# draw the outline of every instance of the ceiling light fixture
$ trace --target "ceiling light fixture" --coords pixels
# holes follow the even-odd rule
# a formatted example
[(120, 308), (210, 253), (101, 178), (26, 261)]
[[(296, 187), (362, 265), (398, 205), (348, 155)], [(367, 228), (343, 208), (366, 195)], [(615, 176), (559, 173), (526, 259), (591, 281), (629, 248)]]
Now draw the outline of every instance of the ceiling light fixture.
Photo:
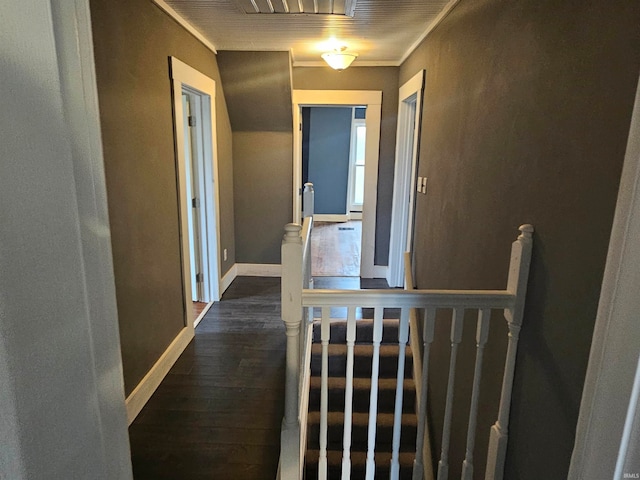
[(327, 64), (332, 68), (338, 71), (344, 70), (350, 66), (353, 61), (357, 58), (358, 54), (351, 52), (346, 52), (346, 46), (342, 46), (337, 48), (330, 52), (327, 52), (321, 55)]

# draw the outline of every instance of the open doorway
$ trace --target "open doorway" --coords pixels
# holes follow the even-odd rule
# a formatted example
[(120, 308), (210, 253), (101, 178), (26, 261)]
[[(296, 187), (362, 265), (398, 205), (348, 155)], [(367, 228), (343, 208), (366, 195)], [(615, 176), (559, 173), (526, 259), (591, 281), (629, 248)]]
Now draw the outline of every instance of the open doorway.
[(312, 276), (360, 276), (362, 228), (361, 222), (364, 199), (364, 182), (366, 127), (366, 107), (313, 106), (302, 108), (302, 183), (313, 182), (315, 195), (314, 230), (312, 238)]
[(171, 71), (173, 83), (174, 107), (174, 125), (179, 189), (180, 227), (183, 279), (183, 296), (186, 326), (195, 328), (213, 302), (219, 300), (220, 273), (219, 268), (219, 195), (217, 185), (217, 170), (215, 120), (215, 82), (209, 78), (175, 58), (171, 56)]
[[(361, 238), (359, 252), (359, 266), (353, 259), (353, 252), (347, 251), (348, 260), (342, 261), (338, 258), (337, 263), (350, 265), (348, 274), (365, 278), (374, 278), (374, 263), (378, 162), (380, 131), (381, 91), (332, 91), (294, 90), (294, 176), (293, 221), (299, 223), (302, 209), (301, 194), (303, 181), (308, 180), (314, 183), (316, 211), (314, 218), (314, 235), (318, 238), (321, 234), (322, 222), (362, 222), (356, 225), (340, 224), (326, 230), (328, 239), (331, 235)], [(305, 146), (303, 140), (305, 127), (314, 123), (303, 119), (312, 112), (309, 106), (325, 117), (332, 110), (341, 111), (346, 120), (346, 127), (339, 130), (346, 153), (347, 161), (341, 165), (343, 175), (338, 179), (334, 173), (327, 176), (327, 181), (318, 181), (311, 167), (303, 162)], [(321, 199), (326, 194), (341, 210), (324, 214)], [(326, 260), (339, 255), (339, 249), (330, 247), (332, 241), (328, 240)], [(328, 163), (335, 161), (332, 149), (321, 157)], [(340, 196), (330, 192), (339, 183)], [(358, 134), (362, 140), (362, 145), (356, 146)], [(358, 161), (358, 152), (363, 156)]]
[(387, 281), (390, 287), (400, 287), (404, 285), (404, 251), (412, 252), (413, 245), (414, 218), (416, 194), (418, 190), (422, 193), (426, 193), (426, 179), (419, 186), (416, 182), (420, 125), (422, 106), (422, 95), (424, 83), (424, 70), (421, 70), (399, 89), (398, 123), (396, 141), (396, 151), (391, 229), (389, 252), (389, 268), (387, 272)]

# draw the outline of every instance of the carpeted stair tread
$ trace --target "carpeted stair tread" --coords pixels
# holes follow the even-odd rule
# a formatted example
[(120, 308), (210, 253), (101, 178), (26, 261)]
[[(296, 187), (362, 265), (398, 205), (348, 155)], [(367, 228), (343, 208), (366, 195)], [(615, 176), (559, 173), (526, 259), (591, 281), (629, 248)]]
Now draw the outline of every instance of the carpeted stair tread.
[[(342, 377), (328, 377), (328, 389), (346, 389), (346, 378)], [(391, 389), (395, 392), (397, 382), (396, 378), (378, 378), (378, 386), (379, 390)], [(361, 378), (353, 377), (353, 385), (354, 389), (363, 389), (370, 390), (371, 386), (371, 378)], [(321, 377), (315, 376), (310, 377), (310, 384), (311, 388), (321, 389)], [(403, 382), (403, 390), (415, 390), (414, 380), (405, 378)]]
[[(331, 450), (327, 449), (327, 464), (330, 466), (341, 466), (343, 453), (343, 450)], [(366, 466), (366, 462), (367, 452), (351, 451), (350, 458), (352, 467)], [(412, 467), (415, 456), (414, 453), (408, 452), (400, 452), (398, 458), (400, 466)], [(375, 457), (376, 463), (380, 464), (389, 465), (391, 461), (392, 456), (391, 452), (375, 452)], [(306, 458), (309, 463), (317, 464), (319, 459), (319, 450), (313, 449), (308, 449)]]
[[(397, 343), (395, 344), (381, 344), (379, 349), (380, 353), (380, 357), (398, 357), (399, 347)], [(372, 344), (354, 344), (354, 357), (363, 357), (372, 356), (374, 348)], [(327, 346), (329, 355), (347, 355), (347, 344), (337, 344), (329, 343)], [(312, 355), (322, 355), (322, 343), (312, 343)], [(412, 356), (411, 346), (407, 345), (405, 351), (405, 356)]]
[[(329, 381), (327, 394), (329, 411), (343, 410), (345, 402), (345, 380), (333, 377), (329, 377)], [(395, 379), (384, 379), (382, 387), (378, 391), (377, 397), (378, 401), (378, 412), (387, 413), (394, 412), (396, 395), (395, 384)], [(358, 412), (368, 412), (370, 401), (370, 380), (364, 379), (353, 379), (357, 381), (353, 390), (353, 411)], [(403, 412), (409, 413), (415, 411), (415, 406), (416, 398), (412, 380), (405, 380), (403, 390)], [(321, 397), (320, 378), (312, 377), (309, 398), (309, 411), (320, 410)], [(389, 383), (389, 385), (384, 385), (384, 383)]]
[[(365, 319), (360, 319), (356, 321), (356, 334), (355, 343), (369, 344), (373, 343), (373, 320)], [(383, 319), (382, 344), (393, 344), (397, 345), (398, 341), (399, 319)], [(330, 343), (342, 344), (346, 343), (347, 321), (342, 319), (331, 319), (330, 324)], [(313, 343), (320, 343), (321, 339), (321, 322), (319, 318), (313, 321)]]
[[(390, 469), (399, 356), (400, 348), (398, 344), (399, 319), (384, 319), (382, 339), (379, 351), (379, 368), (375, 447), (376, 478), (388, 478)], [(353, 354), (353, 409), (351, 431), (351, 478), (363, 479), (366, 467), (366, 451), (368, 447), (368, 431), (373, 345), (373, 319), (356, 320), (356, 336)], [(340, 478), (344, 427), (344, 409), (346, 382), (347, 347), (346, 342), (347, 320), (332, 320), (330, 326), (330, 338), (328, 346), (328, 402), (327, 425), (328, 478)], [(311, 370), (309, 400), (306, 463), (306, 479), (317, 478), (317, 465), (319, 453), (320, 423), (321, 369), (322, 362), (321, 325), (316, 319), (313, 326), (313, 339), (311, 355)], [(411, 348), (407, 345), (405, 349), (404, 362), (403, 398), (400, 437), (400, 480), (410, 480), (415, 452), (415, 443), (417, 432), (415, 385), (412, 377), (413, 359)]]
[[(335, 411), (337, 412), (328, 412), (327, 417), (327, 422), (330, 428), (333, 425), (338, 425), (342, 426), (344, 422), (344, 412)], [(391, 413), (385, 413), (379, 412), (377, 415), (377, 425), (380, 427), (389, 426), (393, 427), (394, 415)], [(364, 426), (368, 425), (369, 417), (369, 413), (357, 412), (353, 412), (352, 417), (352, 425), (359, 425)], [(417, 427), (417, 419), (415, 414), (402, 414), (401, 421), (402, 425)], [(320, 411), (312, 411), (314, 412), (309, 412), (308, 419), (309, 424), (320, 424)]]

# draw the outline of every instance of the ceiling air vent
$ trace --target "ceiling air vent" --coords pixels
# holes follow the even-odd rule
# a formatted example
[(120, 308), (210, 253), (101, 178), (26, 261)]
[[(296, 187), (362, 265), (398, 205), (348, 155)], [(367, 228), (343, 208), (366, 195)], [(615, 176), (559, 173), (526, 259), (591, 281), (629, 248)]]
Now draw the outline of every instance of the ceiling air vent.
[(357, 0), (233, 0), (245, 14), (308, 14), (335, 15), (353, 17)]

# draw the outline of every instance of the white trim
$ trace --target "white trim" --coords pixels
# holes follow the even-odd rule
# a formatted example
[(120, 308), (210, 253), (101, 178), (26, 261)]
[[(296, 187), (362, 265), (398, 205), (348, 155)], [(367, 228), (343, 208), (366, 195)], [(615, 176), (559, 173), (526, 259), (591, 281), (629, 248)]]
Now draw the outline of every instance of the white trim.
[(235, 265), (237, 273), (237, 276), (251, 276), (274, 277), (281, 277), (281, 264), (260, 264), (240, 263), (236, 263)]
[(197, 327), (202, 320), (213, 304), (215, 302), (208, 302), (207, 304), (198, 316), (194, 321), (194, 329)]
[(373, 270), (373, 278), (386, 278), (388, 270), (388, 266), (376, 265), (374, 265)]
[[(221, 278), (219, 253), (220, 237), (220, 215), (218, 157), (216, 123), (216, 85), (215, 81), (176, 58), (171, 56), (171, 68), (170, 75), (173, 83), (174, 129), (179, 191), (181, 245), (183, 280), (183, 300), (185, 312), (185, 325), (193, 328), (194, 322), (193, 310), (191, 306), (191, 266), (188, 260), (190, 256), (188, 234), (188, 213), (191, 206), (186, 203), (187, 182), (184, 132), (182, 128), (183, 109), (182, 96), (183, 88), (199, 94), (203, 104), (203, 111), (208, 113), (206, 120), (210, 129), (205, 128), (203, 141), (205, 165), (204, 170), (205, 196), (203, 200), (206, 220), (206, 245), (207, 255), (208, 289), (206, 297), (207, 301), (216, 301), (220, 299), (220, 286)], [(203, 115), (202, 121), (204, 126), (205, 120)], [(213, 185), (212, 193), (209, 185)]]
[(189, 343), (194, 336), (193, 328), (184, 327), (169, 346), (150, 370), (132, 392), (126, 399), (126, 407), (129, 426), (132, 423), (158, 387)]
[(637, 241), (640, 234), (640, 84), (636, 94), (627, 147), (601, 291), (600, 299), (576, 432), (576, 439), (569, 472), (568, 480), (596, 480), (613, 477), (620, 446), (640, 348), (640, 324), (637, 318), (640, 305), (637, 288), (640, 283), (640, 246)]
[(365, 278), (374, 278), (375, 235), (376, 226), (379, 150), (380, 140), (382, 91), (347, 90), (292, 90), (294, 123), (293, 133), (294, 139), (293, 194), (293, 220), (296, 224), (301, 222), (301, 197), (299, 193), (302, 186), (302, 133), (299, 127), (301, 120), (301, 106), (335, 105), (354, 106), (367, 106), (366, 123), (367, 132), (365, 152), (365, 184), (362, 226), (361, 259), (361, 268), (360, 277)]
[(205, 46), (215, 54), (217, 54), (216, 47), (198, 30), (188, 21), (163, 0), (152, 0), (156, 5), (190, 33)]
[(401, 58), (398, 65), (402, 65), (406, 60), (413, 52), (432, 31), (440, 24), (459, 2), (461, 0), (451, 0), (441, 11), (435, 19), (428, 25), (426, 29), (423, 33), (407, 50)]
[[(348, 68), (369, 67), (396, 67), (400, 66), (402, 62), (395, 60), (383, 60), (379, 61), (373, 60), (356, 60), (353, 65)], [(322, 60), (300, 61), (293, 60), (293, 67), (323, 67), (330, 68), (327, 63)]]
[[(89, 0), (70, 0), (63, 2), (51, 2), (49, 6), (54, 36), (62, 104), (71, 149), (77, 210), (79, 218), (78, 231), (82, 257), (88, 328), (86, 337), (91, 354), (84, 368), (92, 372), (96, 385), (84, 385), (78, 390), (69, 391), (69, 396), (78, 409), (83, 405), (76, 401), (85, 397), (95, 409), (96, 418), (90, 424), (100, 426), (99, 431), (85, 431), (81, 423), (86, 416), (80, 413), (77, 419), (67, 418), (67, 427), (72, 428), (78, 437), (99, 438), (102, 452), (95, 452), (106, 464), (93, 466), (107, 478), (131, 478), (131, 466), (126, 417), (122, 359), (116, 300), (102, 141)], [(59, 467), (68, 469), (72, 466), (61, 467), (66, 458), (43, 459), (42, 465), (30, 464), (31, 472), (38, 472), (39, 465), (51, 472)], [(30, 40), (46, 32), (36, 33), (37, 25), (29, 20), (28, 25), (12, 24), (10, 14), (7, 22), (15, 28), (23, 27), (24, 39)], [(27, 2), (20, 9), (24, 9), (23, 19), (38, 18)], [(3, 444), (10, 454), (11, 439), (3, 438)], [(34, 429), (22, 430), (22, 436), (35, 433)], [(34, 70), (30, 75), (39, 79), (39, 71)], [(85, 474), (89, 476), (98, 471), (86, 469)], [(30, 67), (29, 62), (21, 62), (22, 67)], [(44, 103), (49, 99), (43, 95), (41, 99)], [(76, 448), (76, 454), (82, 454), (80, 448)], [(64, 403), (64, 398), (58, 398), (57, 402)], [(14, 452), (15, 457), (23, 456)], [(25, 407), (25, 398), (21, 402)]]
[(362, 212), (360, 211), (352, 211), (348, 213), (348, 220), (362, 220)]
[(348, 170), (348, 184), (347, 193), (346, 210), (348, 217), (352, 212), (357, 212), (361, 213), (363, 208), (363, 204), (354, 204), (353, 199), (355, 191), (354, 187), (356, 166), (357, 140), (357, 131), (358, 127), (365, 127), (365, 140), (366, 138), (366, 119), (361, 119), (355, 118), (356, 112), (356, 108), (352, 108), (352, 113), (350, 137), (349, 167)]
[(237, 275), (237, 264), (234, 264), (221, 279), (220, 288), (221, 295), (224, 293), (235, 279)]
[[(399, 93), (394, 179), (391, 226), (390, 234), (387, 281), (390, 287), (401, 287), (404, 283), (404, 253), (412, 249), (413, 214), (415, 209), (417, 164), (423, 91), (425, 79), (425, 70), (421, 70), (400, 88)], [(411, 132), (410, 123), (414, 124)]]
[(330, 222), (343, 223), (348, 221), (350, 217), (350, 214), (316, 214), (313, 216), (314, 222)]

